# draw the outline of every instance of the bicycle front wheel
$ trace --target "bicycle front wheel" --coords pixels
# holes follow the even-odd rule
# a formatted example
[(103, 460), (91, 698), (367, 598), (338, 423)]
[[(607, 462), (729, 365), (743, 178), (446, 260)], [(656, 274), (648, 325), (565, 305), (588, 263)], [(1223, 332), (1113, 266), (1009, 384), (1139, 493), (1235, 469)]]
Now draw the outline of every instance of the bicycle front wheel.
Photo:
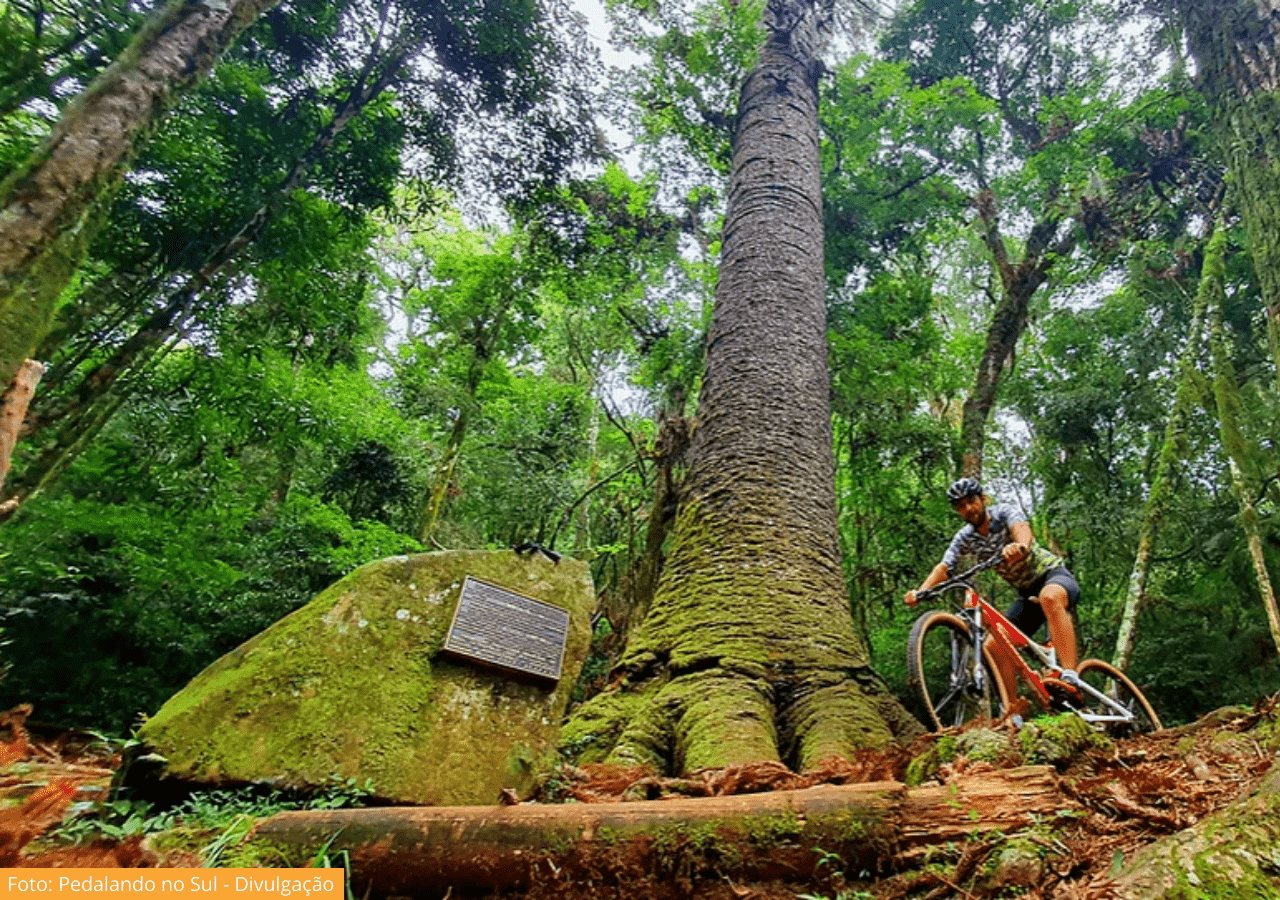
[(908, 685), (923, 707), (925, 724), (936, 730), (950, 726), (959, 726), (974, 720), (989, 721), (1001, 715), (1008, 702), (989, 653), (985, 648), (977, 653), (969, 625), (964, 619), (943, 610), (934, 610), (925, 613), (916, 621), (909, 636), (907, 652)]
[(1084, 682), (1122, 708), (1124, 712), (1086, 693), (1084, 713), (1098, 717), (1096, 723), (1111, 737), (1124, 737), (1161, 730), (1162, 725), (1155, 711), (1140, 690), (1119, 670), (1107, 663), (1096, 659), (1088, 659), (1079, 664), (1077, 673)]

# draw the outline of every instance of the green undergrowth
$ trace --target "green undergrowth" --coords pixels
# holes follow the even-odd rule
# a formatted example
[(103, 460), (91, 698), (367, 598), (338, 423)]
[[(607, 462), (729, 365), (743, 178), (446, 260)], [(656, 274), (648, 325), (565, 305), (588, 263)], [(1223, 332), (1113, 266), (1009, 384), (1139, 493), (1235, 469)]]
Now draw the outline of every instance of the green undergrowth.
[(196, 793), (176, 805), (161, 809), (146, 801), (119, 799), (75, 806), (58, 826), (45, 834), (34, 847), (41, 849), (87, 845), (101, 840), (118, 841), (144, 836), (152, 849), (163, 857), (172, 854), (195, 855), (205, 867), (267, 867), (293, 864), (283, 854), (267, 845), (246, 841), (257, 821), (284, 811), (353, 808), (364, 806), (372, 795), (371, 785), (335, 778), (326, 789), (306, 797), (252, 787)]

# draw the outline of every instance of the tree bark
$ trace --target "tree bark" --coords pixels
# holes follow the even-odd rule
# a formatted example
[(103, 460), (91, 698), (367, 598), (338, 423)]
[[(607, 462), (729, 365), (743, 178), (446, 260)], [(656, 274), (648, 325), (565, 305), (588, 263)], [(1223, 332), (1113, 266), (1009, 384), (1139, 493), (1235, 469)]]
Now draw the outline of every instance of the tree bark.
[(56, 301), (68, 282), (96, 228), (95, 211), (101, 211), (138, 145), (176, 96), (200, 82), (240, 32), (280, 0), (173, 0), (149, 20), (127, 50), (65, 111), (48, 138), (21, 168), (0, 184), (0, 383), (7, 383), (48, 330)]
[[(1183, 450), (1183, 437), (1190, 413), (1198, 394), (1195, 380), (1196, 362), (1200, 352), (1204, 319), (1212, 291), (1211, 279), (1202, 278), (1195, 298), (1192, 319), (1186, 343), (1179, 361), (1174, 404), (1169, 416), (1150, 491), (1144, 510), (1137, 551), (1130, 578), (1112, 664), (1123, 671), (1127, 670), (1132, 655), (1138, 616), (1146, 602), (1146, 591), (1155, 533), (1173, 493), (1171, 481), (1174, 466)], [(1210, 241), (1209, 254), (1218, 253), (1217, 265), (1221, 265), (1222, 241)], [(1205, 268), (1209, 269), (1209, 261), (1206, 257)]]
[(995, 405), (1000, 381), (1005, 369), (1013, 359), (1018, 341), (1028, 325), (1030, 299), (1047, 279), (1054, 261), (1074, 250), (1075, 238), (1070, 234), (1053, 244), (1061, 220), (1055, 216), (1040, 221), (1031, 230), (1022, 261), (1014, 263), (1010, 258), (1000, 229), (994, 194), (988, 189), (981, 192), (975, 201), (985, 243), (1000, 281), (1001, 295), (989, 328), (983, 355), (979, 364), (973, 388), (963, 405), (960, 430), (962, 451), (961, 474), (979, 479), (982, 472), (987, 424)]
[(478, 387), (479, 373), (477, 367), (473, 366), (473, 376), (465, 386), (465, 399), (455, 419), (443, 454), (436, 466), (421, 516), (421, 523), (418, 530), (418, 541), (425, 547), (430, 546), (444, 501), (451, 484), (462, 445), (466, 437), (470, 416), (467, 408), (475, 402), (475, 393)]
[(580, 707), (571, 732), (612, 747), (611, 760), (676, 772), (762, 760), (780, 760), (798, 768), (869, 745), (882, 746), (919, 728), (869, 669), (866, 652), (854, 631), (845, 596), (837, 534), (825, 319), (816, 57), (829, 13), (812, 0), (770, 0), (765, 11), (766, 38), (757, 65), (745, 78), (739, 97), (719, 281), (686, 483), (674, 530), (673, 547), (650, 612), (632, 637), (619, 667), (626, 685)]
[(1268, 618), (1270, 633), (1280, 654), (1280, 613), (1266, 563), (1254, 499), (1258, 494), (1261, 481), (1250, 473), (1257, 468), (1250, 465), (1249, 450), (1241, 429), (1242, 410), (1239, 389), (1226, 338), (1223, 333), (1223, 305), (1226, 298), (1224, 261), (1225, 229), (1219, 228), (1210, 241), (1210, 251), (1206, 253), (1202, 282), (1208, 280), (1211, 293), (1209, 312), (1210, 343), (1214, 370), (1213, 387), (1219, 422), (1222, 447), (1228, 461), (1233, 488), (1239, 502), (1241, 526), (1244, 530), (1260, 593)]
[(110, 378), (84, 405), (76, 407), (66, 414), (54, 439), (45, 446), (17, 479), (10, 484), (8, 493), (0, 507), (0, 523), (7, 521), (20, 508), (58, 480), (83, 452), (136, 391), (145, 384), (146, 378), (176, 345), (185, 333), (174, 330), (166, 342), (146, 345), (146, 355), (133, 358), (127, 372), (112, 372)]
[(1207, 94), (1213, 106), (1219, 144), (1228, 168), (1233, 196), (1247, 228), (1250, 250), (1266, 310), (1268, 335), (1278, 386), (1280, 386), (1280, 56), (1280, 0), (1172, 0), (1181, 18)]
[[(44, 365), (35, 360), (26, 360), (4, 394), (0, 396), (0, 491), (1, 493), (10, 468), (12, 455), (27, 408), (38, 384), (45, 371)], [(4, 508), (0, 505), (0, 517)]]
[(312, 859), (321, 848), (350, 853), (356, 895), (435, 897), (494, 893), (554, 882), (564, 871), (580, 882), (621, 872), (653, 872), (670, 882), (670, 869), (681, 868), (694, 879), (749, 879), (815, 871), (823, 853), (838, 853), (846, 866), (887, 867), (887, 857), (909, 858), (929, 848), (996, 831), (1015, 832), (1076, 807), (1062, 792), (1052, 767), (1038, 766), (970, 776), (949, 784), (929, 784), (910, 789), (893, 781), (706, 798), (562, 805), (546, 804), (493, 807), (386, 808), (283, 813), (259, 823), (253, 836), (299, 860)]

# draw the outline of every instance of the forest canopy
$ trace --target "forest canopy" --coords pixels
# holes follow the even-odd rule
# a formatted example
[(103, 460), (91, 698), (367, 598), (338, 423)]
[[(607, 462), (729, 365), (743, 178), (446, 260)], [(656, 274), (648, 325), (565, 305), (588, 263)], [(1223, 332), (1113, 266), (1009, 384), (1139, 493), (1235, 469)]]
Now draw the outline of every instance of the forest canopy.
[[(591, 37), (576, 7), (558, 1), (249, 2), (200, 78), (166, 83), (155, 121), (139, 122), (117, 157), (59, 205), (36, 262), (0, 254), (0, 363), (38, 359), (45, 367), (19, 431), (0, 506), (0, 704), (34, 703), (36, 719), (124, 734), (205, 666), (362, 564), (390, 554), (537, 543), (590, 561), (600, 602), (595, 648), (575, 697), (596, 693), (651, 607), (685, 492), (725, 234), (738, 93), (759, 62), (768, 3), (610, 3), (611, 38)], [(1248, 2), (917, 0), (873, 9), (790, 0), (829, 13), (833, 31), (814, 67), (823, 296), (839, 603), (888, 689), (905, 699), (904, 642), (914, 614), (903, 606), (959, 525), (944, 493), (961, 471), (1027, 515), (1038, 541), (1066, 559), (1082, 588), (1077, 627), (1083, 657), (1123, 655), (1167, 725), (1280, 689), (1279, 628), (1268, 620), (1266, 572), (1280, 572), (1280, 276), (1275, 72), (1248, 65), (1275, 42)], [(194, 3), (8, 1), (0, 5), (0, 170), (5, 248), (61, 147), (164, 17)], [(993, 578), (997, 606), (1012, 593)]]

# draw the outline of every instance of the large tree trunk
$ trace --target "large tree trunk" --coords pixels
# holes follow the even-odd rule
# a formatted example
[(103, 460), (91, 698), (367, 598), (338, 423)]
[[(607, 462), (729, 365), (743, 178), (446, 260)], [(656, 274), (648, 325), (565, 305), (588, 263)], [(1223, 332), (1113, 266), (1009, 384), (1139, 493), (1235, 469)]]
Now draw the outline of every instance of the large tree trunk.
[(864, 746), (889, 744), (897, 735), (918, 729), (867, 666), (867, 654), (855, 634), (845, 597), (837, 538), (825, 320), (816, 55), (827, 13), (811, 0), (770, 0), (765, 12), (766, 41), (740, 92), (720, 273), (689, 470), (674, 533), (674, 545), (649, 614), (634, 634), (620, 665), (626, 684), (584, 706), (566, 734), (612, 744), (611, 760), (676, 772), (778, 758), (799, 768)]
[(1280, 383), (1280, 55), (1280, 0), (1172, 0), (1183, 19), (1189, 44), (1214, 109), (1219, 143), (1229, 170), (1235, 200), (1248, 230), (1250, 250), (1267, 311), (1269, 341), (1278, 379)]
[[(941, 846), (997, 832), (1018, 832), (1044, 818), (1075, 811), (1077, 805), (1065, 795), (1051, 766), (1032, 766), (908, 788), (899, 782), (885, 781), (727, 796), (580, 804), (524, 804), (507, 807), (422, 807), (288, 812), (263, 820), (255, 829), (255, 838), (295, 858), (310, 859), (323, 849), (349, 852), (356, 895), (433, 897), (497, 895), (551, 884), (594, 881), (601, 896), (661, 896), (649, 879), (676, 885), (666, 896), (716, 896), (711, 885), (815, 873), (824, 856), (838, 856), (846, 866), (882, 870), (912, 863)], [(673, 870), (679, 868), (690, 879), (680, 886)], [(780, 816), (791, 825), (786, 831), (777, 827)], [(617, 885), (618, 872), (625, 871), (626, 885)]]
[(280, 0), (224, 0), (215, 4), (196, 0), (174, 0), (151, 19), (123, 55), (65, 111), (51, 134), (26, 163), (0, 185), (0, 384), (7, 384), (49, 328), (53, 309), (96, 229), (93, 212), (102, 208), (139, 142), (176, 95), (198, 83), (241, 31)]
[[(1173, 496), (1172, 476), (1175, 463), (1185, 451), (1183, 437), (1191, 411), (1197, 399), (1196, 362), (1200, 352), (1205, 313), (1212, 293), (1212, 278), (1202, 278), (1195, 300), (1191, 325), (1178, 367), (1174, 404), (1169, 416), (1150, 491), (1144, 510), (1138, 546), (1128, 588), (1112, 664), (1122, 670), (1127, 670), (1132, 655), (1139, 614), (1146, 603), (1146, 590), (1156, 530)], [(1216, 232), (1207, 252), (1208, 257), (1217, 254), (1217, 265), (1221, 266), (1222, 240)], [(1210, 260), (1206, 257), (1205, 270), (1211, 270)]]

